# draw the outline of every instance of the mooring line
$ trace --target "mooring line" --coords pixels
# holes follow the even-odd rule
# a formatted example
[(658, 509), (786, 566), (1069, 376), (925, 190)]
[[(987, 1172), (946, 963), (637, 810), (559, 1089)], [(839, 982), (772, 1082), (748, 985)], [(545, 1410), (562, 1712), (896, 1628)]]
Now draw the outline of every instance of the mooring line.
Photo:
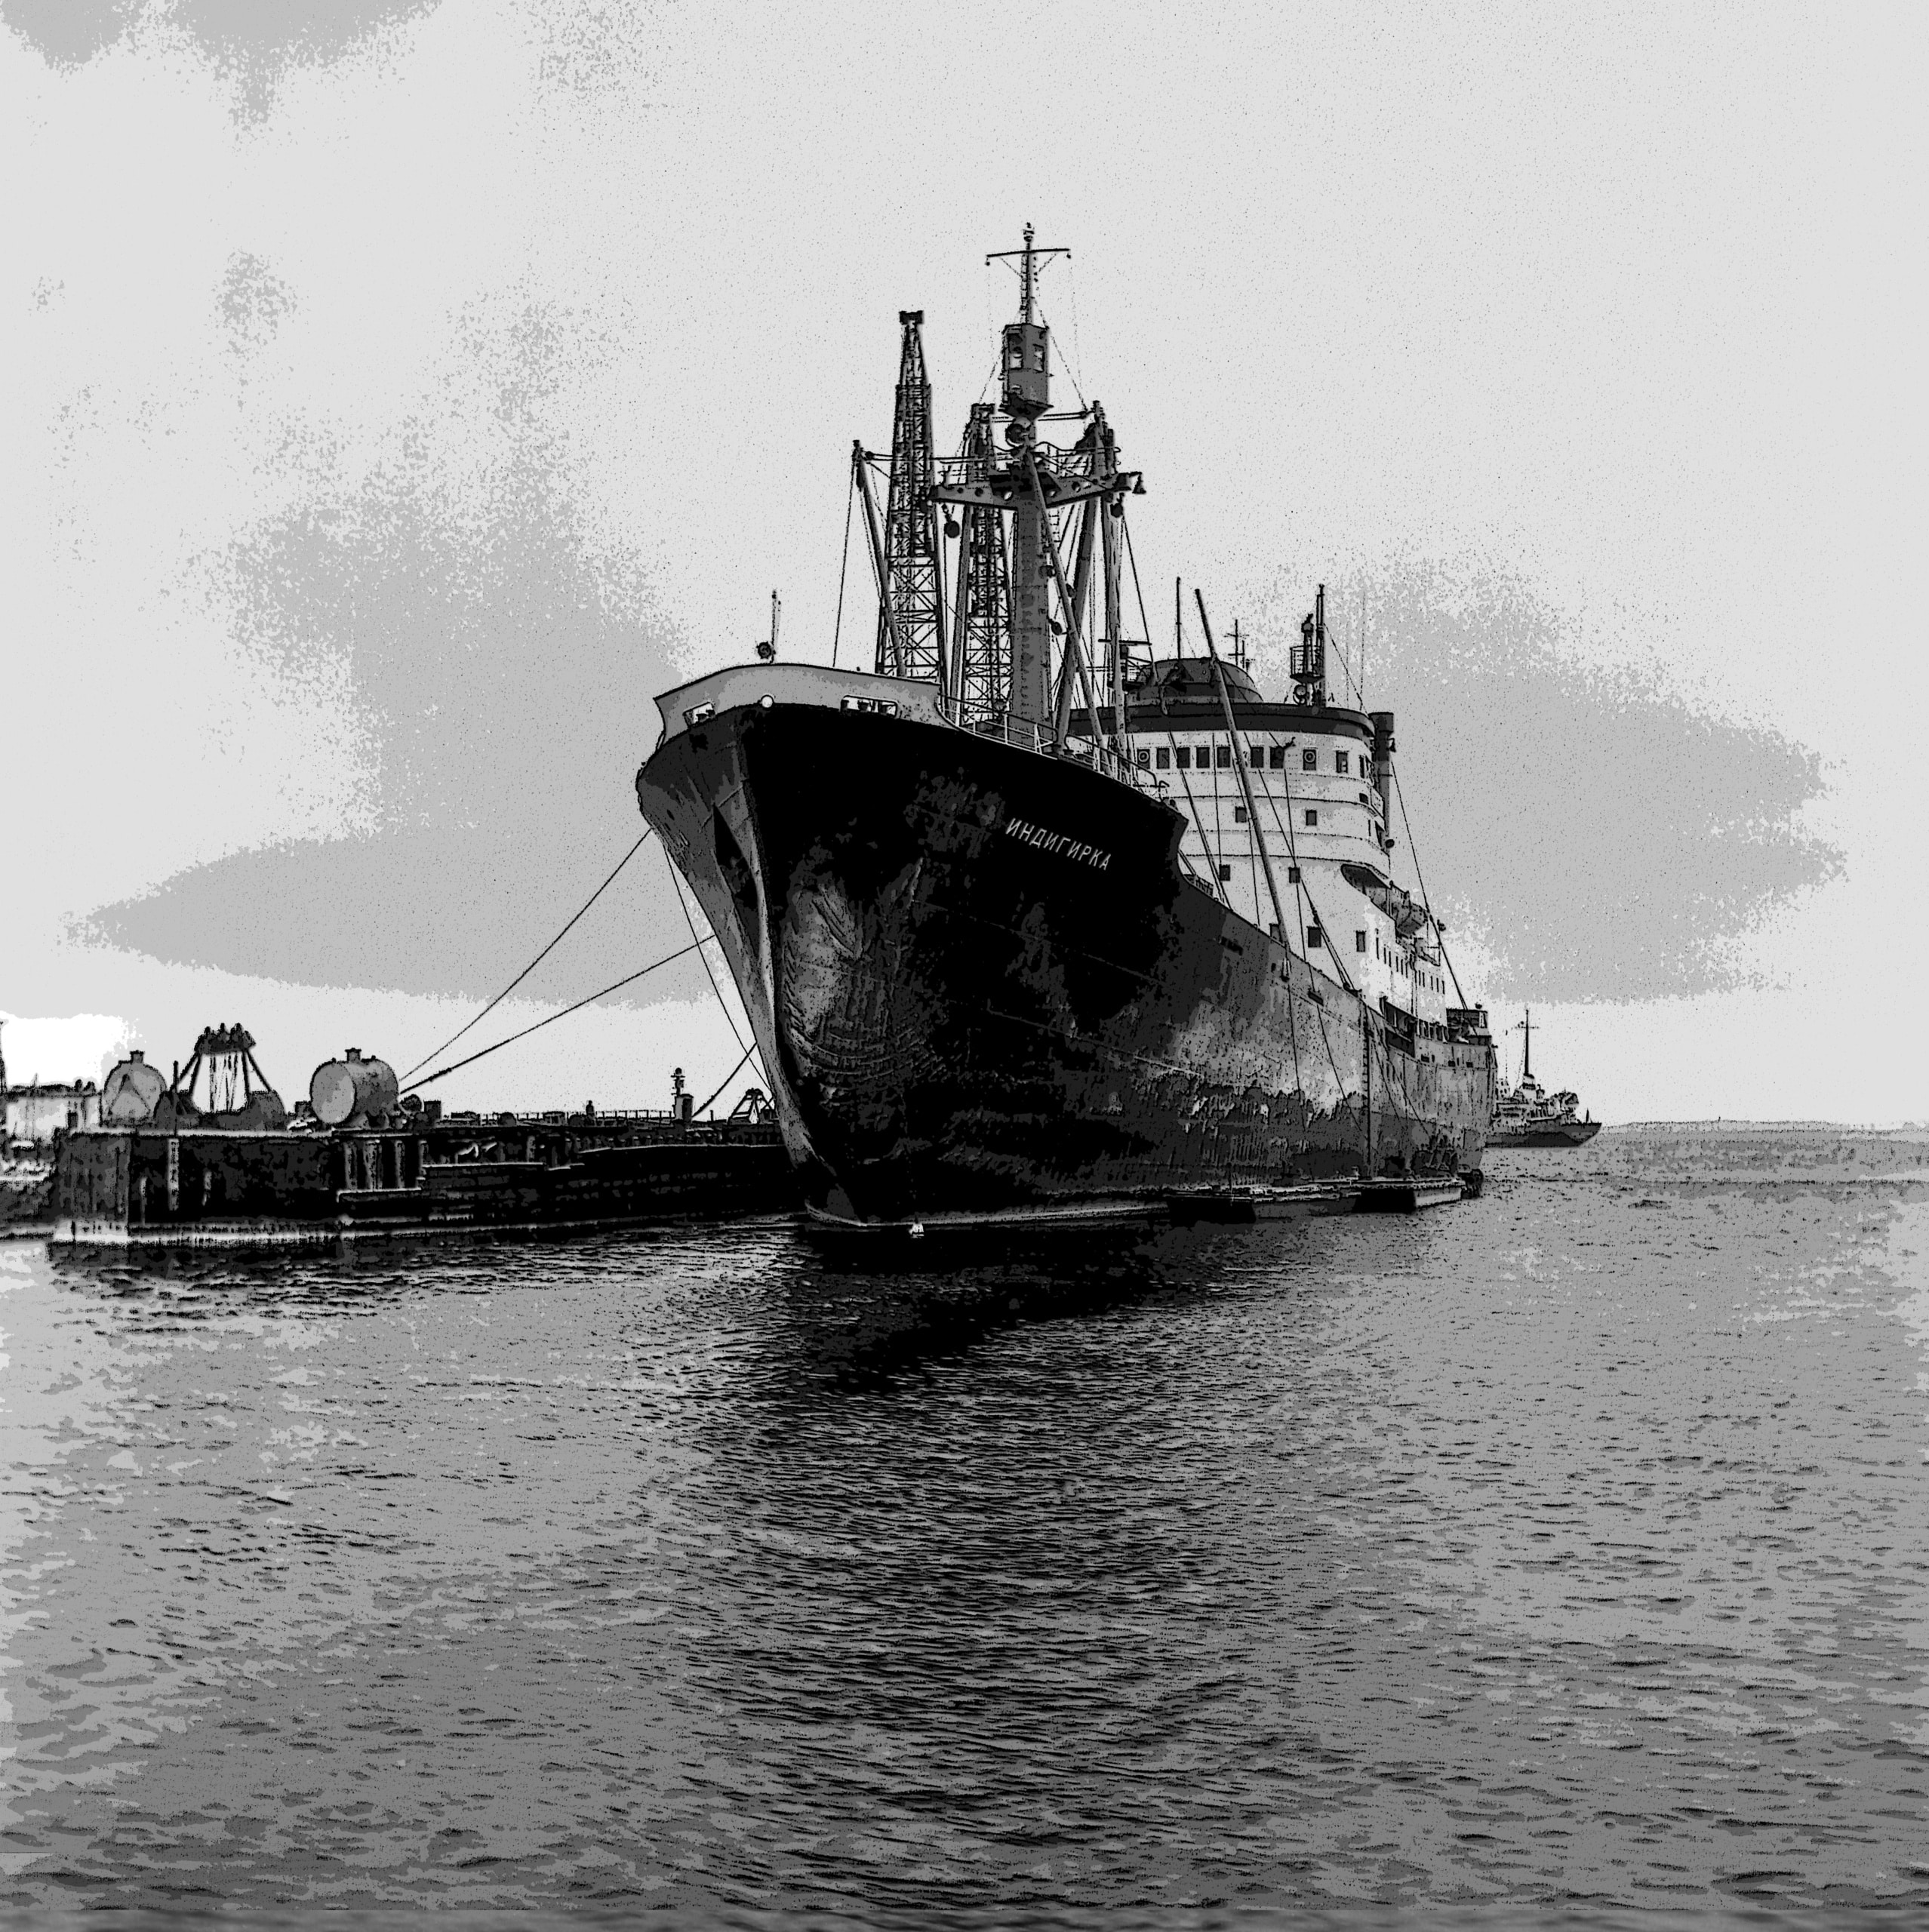
[(504, 1000), (538, 966), (598, 900), (651, 835), (654, 829), (646, 826), (645, 831), (587, 901), (527, 966), (472, 1018), (429, 1054), (417, 1060), (404, 1077), (405, 1081), (460, 1039)]
[(704, 941), (700, 940), (660, 958), (590, 995), (466, 1058), (419, 1079), (409, 1081), (401, 1091), (414, 1091), (491, 1054), (643, 977), (660, 968), (700, 949)]
[(746, 1049), (742, 1057), (714, 1092), (702, 1105), (694, 1110), (695, 1115), (704, 1114), (721, 1095), (736, 1075), (749, 1061), (754, 1048), (754, 1041), (752, 1047)]

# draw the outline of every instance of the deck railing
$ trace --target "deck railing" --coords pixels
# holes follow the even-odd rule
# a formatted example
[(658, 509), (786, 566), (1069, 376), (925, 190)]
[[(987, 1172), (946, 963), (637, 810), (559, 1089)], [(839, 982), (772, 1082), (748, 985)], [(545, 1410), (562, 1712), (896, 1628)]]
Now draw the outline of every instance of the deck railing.
[(1062, 743), (1056, 741), (1049, 723), (1014, 717), (1005, 712), (989, 712), (949, 697), (939, 700), (946, 717), (964, 731), (1042, 756), (1075, 762), (1135, 789), (1154, 789), (1149, 772), (1141, 772), (1129, 755), (1121, 755), (1109, 744), (1071, 737)]

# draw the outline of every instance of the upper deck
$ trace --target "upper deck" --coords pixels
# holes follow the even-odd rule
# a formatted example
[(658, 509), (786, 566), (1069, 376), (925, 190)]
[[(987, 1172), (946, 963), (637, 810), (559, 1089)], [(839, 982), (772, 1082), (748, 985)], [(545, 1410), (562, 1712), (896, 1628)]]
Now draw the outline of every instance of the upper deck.
[[(1184, 818), (1180, 857), (1194, 878), (1239, 915), (1284, 943), (1421, 1034), (1444, 1032), (1454, 998), (1435, 921), (1391, 877), (1393, 838), (1385, 820), (1386, 780), (1375, 763), (1376, 721), (1370, 714), (1344, 707), (1270, 703), (1236, 666), (1225, 667), (1235, 730), (1229, 734), (1208, 666), (1178, 660), (1181, 677), (1168, 676), (1127, 703), (1121, 768), (1102, 748), (1113, 737), (1111, 709), (1073, 711), (1063, 751), (1029, 727), (1022, 734), (1005, 721), (968, 728), (937, 685), (799, 663), (744, 664), (712, 673), (660, 697), (666, 739), (737, 707), (794, 704), (863, 711), (999, 737), (1045, 757), (1075, 757), (1166, 801)], [(1282, 932), (1261, 856), (1269, 859), (1287, 919)]]

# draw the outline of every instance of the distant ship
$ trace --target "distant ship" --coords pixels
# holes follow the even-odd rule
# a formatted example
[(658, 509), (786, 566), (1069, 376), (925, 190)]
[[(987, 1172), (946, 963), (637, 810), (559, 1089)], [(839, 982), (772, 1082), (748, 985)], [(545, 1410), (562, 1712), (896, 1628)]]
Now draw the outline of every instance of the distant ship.
[[(880, 603), (874, 672), (777, 661), (774, 638), (753, 662), (715, 672), (659, 697), (664, 733), (636, 777), (638, 804), (705, 908), (749, 1014), (780, 1129), (814, 1216), (850, 1227), (1082, 1218), (1217, 1195), (1331, 1212), (1379, 1184), (1451, 1198), (1477, 1180), (1497, 1086), (1486, 1011), (1458, 996), (1428, 904), (1393, 880), (1394, 716), (1349, 707), (1329, 688), (1323, 589), (1291, 651), (1290, 702), (1261, 694), (1238, 641), (1220, 652), (1201, 598), (1193, 642), (1180, 605), (1169, 657), (1124, 632), (1128, 595), (1146, 629), (1124, 510), (1143, 483), (1125, 468), (1102, 405), (1051, 413), (1051, 338), (1036, 294), (1044, 260), (1029, 231), (1010, 259), (1020, 278), (1020, 316), (1001, 334), (999, 402), (974, 405), (956, 457), (934, 457), (919, 312), (903, 312), (895, 434), (881, 518), (861, 445), (852, 469)], [(1040, 439), (1043, 423), (1081, 425), (1069, 447)]]
[(1501, 1087), (1486, 1141), (1488, 1146), (1557, 1146), (1581, 1144), (1599, 1133), (1601, 1124), (1580, 1116), (1579, 1097), (1570, 1090), (1549, 1094), (1532, 1075), (1531, 1062), (1531, 1014), (1524, 1011), (1519, 1029), (1523, 1034), (1522, 1078), (1517, 1087)]

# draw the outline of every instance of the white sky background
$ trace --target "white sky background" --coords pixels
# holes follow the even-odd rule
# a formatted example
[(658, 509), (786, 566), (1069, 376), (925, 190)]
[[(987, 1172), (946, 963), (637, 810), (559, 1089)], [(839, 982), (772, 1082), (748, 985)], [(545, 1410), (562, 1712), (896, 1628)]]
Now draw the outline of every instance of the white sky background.
[[(1832, 787), (1816, 821), (1847, 853), (1845, 875), (1781, 915), (1757, 944), (1767, 988), (1690, 1000), (1549, 1009), (1541, 1066), (1606, 1116), (1924, 1117), (1929, 1057), (1910, 1019), (1928, 928), (1921, 738), (1929, 707), (1918, 559), (1924, 530), (1926, 13), (1919, 7), (1048, 7), (645, 11), (580, 0), (443, 0), (333, 58), (214, 57), (157, 7), (118, 45), (64, 69), (0, 31), (0, 715), (9, 822), (0, 981), (11, 1076), (94, 1074), (127, 1036), (166, 1061), (205, 1023), (243, 1017), (286, 1095), (349, 1038), (405, 1066), (466, 1015), (451, 1002), (248, 983), (64, 943), (63, 922), (220, 854), (369, 822), (371, 755), (334, 672), (275, 671), (235, 638), (205, 563), (315, 475), (373, 471), (442, 389), (473, 319), (554, 304), (589, 346), (549, 403), (595, 540), (644, 558), (639, 679), (743, 656), (782, 587), (786, 655), (829, 655), (851, 437), (886, 442), (899, 307), (922, 306), (942, 426), (979, 392), (1011, 286), (982, 260), (1030, 221), (1075, 254), (1045, 288), (1061, 349), (1149, 478), (1134, 528), (1148, 579), (1201, 583), (1217, 612), (1260, 611), (1282, 574), (1306, 584), (1392, 558), (1501, 560), (1567, 615), (1577, 656), (1644, 666), (1715, 712), (1767, 722), (1824, 756)], [(571, 1020), (445, 1087), (451, 1102), (660, 1103), (672, 1060), (719, 1078), (736, 1051), (715, 1017), (682, 1005)], [(1513, 746), (1505, 716), (1464, 757), (1468, 783), (1504, 787)], [(455, 497), (476, 482), (460, 420), (428, 451)], [(274, 293), (238, 325), (222, 308), (239, 257)], [(866, 652), (872, 607), (855, 553), (844, 648)], [(559, 921), (509, 904), (536, 948)], [(629, 770), (583, 774), (584, 787), (627, 789)], [(1596, 826), (1612, 798), (1575, 798)]]

